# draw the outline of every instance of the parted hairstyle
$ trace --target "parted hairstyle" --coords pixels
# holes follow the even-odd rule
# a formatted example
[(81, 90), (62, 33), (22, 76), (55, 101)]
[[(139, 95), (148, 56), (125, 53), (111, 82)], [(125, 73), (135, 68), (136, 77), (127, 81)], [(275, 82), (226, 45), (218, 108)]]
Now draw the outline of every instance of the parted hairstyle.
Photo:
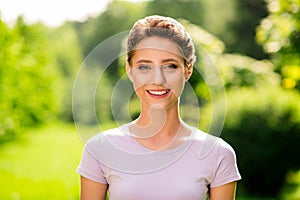
[(149, 37), (153, 37), (155, 36), (169, 39), (177, 44), (181, 49), (186, 66), (193, 65), (196, 59), (194, 45), (191, 37), (189, 33), (185, 29), (183, 25), (174, 19), (169, 17), (162, 16), (156, 15), (148, 16), (144, 18), (137, 21), (133, 26), (129, 34), (127, 42), (127, 62), (131, 65), (131, 61), (133, 54), (134, 56), (135, 49), (139, 42), (144, 39)]

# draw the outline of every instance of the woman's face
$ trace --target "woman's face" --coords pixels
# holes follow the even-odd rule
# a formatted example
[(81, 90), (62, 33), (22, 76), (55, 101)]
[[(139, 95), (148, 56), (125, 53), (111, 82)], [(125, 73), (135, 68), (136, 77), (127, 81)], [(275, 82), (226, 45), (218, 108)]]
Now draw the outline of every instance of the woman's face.
[(150, 37), (140, 41), (131, 60), (131, 67), (127, 63), (126, 69), (129, 77), (133, 83), (135, 91), (141, 101), (144, 108), (150, 108), (157, 105), (168, 110), (173, 106), (177, 106), (179, 97), (182, 93), (186, 81), (189, 79), (192, 72), (192, 66), (188, 67), (185, 67), (180, 48), (177, 44), (168, 39), (157, 37)]

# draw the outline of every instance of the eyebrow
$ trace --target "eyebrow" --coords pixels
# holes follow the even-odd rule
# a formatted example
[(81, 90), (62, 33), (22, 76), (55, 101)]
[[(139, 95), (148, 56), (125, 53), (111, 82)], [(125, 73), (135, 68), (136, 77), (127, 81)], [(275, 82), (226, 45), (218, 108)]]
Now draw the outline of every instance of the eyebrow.
[(153, 61), (145, 59), (141, 59), (136, 62), (137, 63), (153, 63)]
[[(172, 58), (166, 58), (168, 59), (164, 59), (162, 60), (163, 64), (165, 62), (172, 62), (181, 63), (177, 60)], [(151, 60), (145, 59), (141, 59), (136, 62), (137, 63), (153, 63), (153, 61)]]
[(180, 62), (176, 59), (171, 58), (162, 60), (164, 62), (175, 62), (179, 63)]

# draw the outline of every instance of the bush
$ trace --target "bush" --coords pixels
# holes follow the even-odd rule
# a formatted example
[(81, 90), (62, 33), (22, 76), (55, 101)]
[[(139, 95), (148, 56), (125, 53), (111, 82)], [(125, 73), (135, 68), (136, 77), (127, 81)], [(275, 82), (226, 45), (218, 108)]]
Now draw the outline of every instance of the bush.
[(300, 5), (300, 1), (296, 0), (270, 0), (266, 1), (269, 14), (261, 22), (256, 31), (256, 39), (259, 44), (261, 44), (266, 53), (269, 53), (271, 57), (271, 61), (275, 64), (276, 70), (282, 77), (282, 87), (288, 89), (296, 89), (300, 92), (300, 61), (299, 57), (300, 49), (300, 14), (299, 9)]
[(300, 149), (297, 147), (300, 140), (300, 96), (296, 93), (276, 88), (247, 89), (231, 90), (227, 95), (227, 109), (226, 118), (222, 134), (222, 138), (232, 145), (236, 152), (238, 160), (238, 165), (243, 179), (242, 184), (249, 193), (253, 194), (271, 196), (278, 195), (284, 183), (287, 173), (292, 170), (296, 170), (300, 168), (300, 159), (296, 159), (300, 156)]
[(48, 45), (44, 36), (45, 27), (40, 24), (27, 26), (21, 18), (19, 18), (15, 26), (11, 29), (4, 23), (0, 20), (0, 31), (1, 35), (0, 44), (0, 127), (0, 143), (10, 139), (18, 132), (21, 127), (32, 126), (47, 120), (55, 111), (55, 106), (56, 102), (54, 94), (53, 85), (54, 81), (53, 77), (55, 70), (54, 66), (50, 66), (51, 61), (47, 49)]

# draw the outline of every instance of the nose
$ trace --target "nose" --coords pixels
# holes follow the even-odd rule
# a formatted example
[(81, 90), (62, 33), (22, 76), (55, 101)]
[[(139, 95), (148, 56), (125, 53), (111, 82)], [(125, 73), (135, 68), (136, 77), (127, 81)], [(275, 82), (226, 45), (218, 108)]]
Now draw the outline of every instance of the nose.
[(162, 67), (157, 67), (154, 71), (156, 72), (154, 73), (153, 74), (152, 80), (153, 84), (155, 84), (162, 85), (166, 83), (166, 78)]

